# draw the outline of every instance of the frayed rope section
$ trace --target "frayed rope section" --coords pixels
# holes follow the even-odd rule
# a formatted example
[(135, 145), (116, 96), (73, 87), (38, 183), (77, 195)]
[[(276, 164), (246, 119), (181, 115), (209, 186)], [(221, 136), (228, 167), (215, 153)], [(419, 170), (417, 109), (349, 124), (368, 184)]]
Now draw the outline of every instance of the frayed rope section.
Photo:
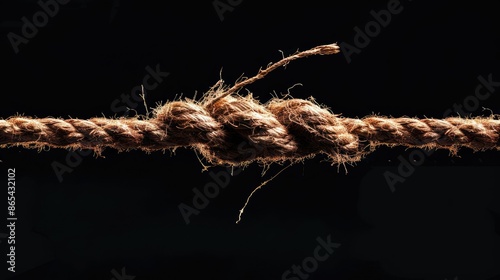
[[(260, 70), (256, 76), (241, 80), (229, 89), (220, 81), (198, 101), (188, 99), (169, 102), (157, 108), (151, 118), (95, 118), (87, 119), (33, 118), (21, 116), (0, 120), (0, 147), (18, 146), (42, 149), (46, 147), (73, 149), (92, 149), (99, 155), (105, 147), (123, 151), (138, 149), (148, 152), (186, 147), (195, 148), (212, 164), (245, 165), (255, 161), (266, 163), (290, 161), (294, 162), (325, 153), (333, 163), (341, 164), (356, 162), (380, 145), (449, 149), (453, 154), (461, 147), (467, 147), (474, 150), (499, 149), (500, 132), (500, 120), (493, 118), (463, 118), (453, 117), (444, 119), (392, 118), (381, 116), (369, 116), (362, 118), (347, 118), (334, 114), (328, 109), (318, 104), (312, 99), (275, 98), (262, 105), (250, 95), (244, 96), (237, 94), (240, 89), (260, 79), (280, 66), (285, 66), (292, 60), (313, 55), (326, 55), (338, 53), (340, 48), (335, 44), (318, 46), (304, 52), (298, 52)], [(242, 149), (242, 143), (249, 145)]]
[(471, 118), (421, 119), (405, 117), (395, 118), (374, 115), (361, 118), (346, 118), (335, 114), (312, 99), (273, 98), (263, 105), (249, 94), (245, 96), (238, 94), (239, 90), (263, 78), (272, 71), (287, 64), (293, 60), (314, 55), (327, 55), (339, 53), (339, 47), (335, 44), (318, 46), (289, 56), (260, 70), (254, 77), (241, 79), (231, 87), (225, 86), (221, 79), (198, 101), (189, 99), (169, 102), (155, 109), (152, 117), (71, 119), (49, 118), (34, 118), (22, 116), (15, 116), (0, 121), (0, 148), (19, 146), (42, 150), (46, 148), (90, 149), (99, 155), (106, 147), (124, 151), (138, 149), (148, 152), (186, 147), (195, 148), (209, 163), (218, 165), (244, 166), (256, 161), (264, 164), (290, 162), (286, 167), (254, 189), (240, 211), (237, 223), (241, 220), (243, 212), (253, 194), (283, 171), (294, 163), (321, 154), (327, 155), (333, 164), (344, 164), (357, 162), (380, 145), (446, 149), (455, 155), (460, 147), (467, 147), (477, 151), (491, 149), (500, 149), (500, 121), (492, 116), (488, 118)]

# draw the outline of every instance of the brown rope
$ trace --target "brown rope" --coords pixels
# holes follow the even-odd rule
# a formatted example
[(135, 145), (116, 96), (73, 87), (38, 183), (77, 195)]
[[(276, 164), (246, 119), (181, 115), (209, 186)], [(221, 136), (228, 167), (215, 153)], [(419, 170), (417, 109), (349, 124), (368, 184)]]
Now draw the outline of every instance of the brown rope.
[(380, 116), (369, 116), (361, 119), (340, 117), (311, 100), (274, 98), (265, 104), (261, 104), (250, 96), (241, 96), (234, 93), (239, 89), (266, 75), (271, 71), (295, 59), (315, 54), (331, 54), (339, 52), (337, 45), (324, 45), (287, 57), (259, 72), (257, 76), (241, 81), (228, 90), (220, 82), (209, 91), (201, 101), (186, 100), (169, 102), (156, 109), (152, 118), (147, 119), (131, 118), (110, 119), (106, 118), (79, 119), (35, 118), (16, 116), (0, 121), (0, 147), (6, 147), (20, 145), (27, 148), (42, 148), (46, 147), (78, 149), (91, 149), (99, 153), (106, 147), (122, 150), (139, 149), (146, 151), (164, 150), (180, 147), (193, 147), (212, 163), (221, 164), (245, 164), (256, 160), (270, 162), (289, 160), (293, 161), (325, 153), (334, 163), (356, 162), (379, 145), (400, 145), (410, 147), (442, 148), (455, 152), (462, 146), (475, 150), (500, 149), (500, 120), (492, 118), (451, 118), (441, 119), (391, 118)]

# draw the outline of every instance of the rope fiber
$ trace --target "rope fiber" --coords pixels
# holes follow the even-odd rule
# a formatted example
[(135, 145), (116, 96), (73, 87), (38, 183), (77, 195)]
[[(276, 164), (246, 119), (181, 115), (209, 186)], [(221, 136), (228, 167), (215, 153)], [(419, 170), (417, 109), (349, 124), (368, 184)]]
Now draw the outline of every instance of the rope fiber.
[[(229, 89), (220, 81), (198, 101), (188, 99), (169, 102), (156, 108), (151, 118), (94, 118), (88, 119), (34, 118), (23, 116), (13, 116), (0, 121), (0, 147), (21, 146), (27, 148), (44, 148), (91, 149), (98, 153), (107, 147), (123, 151), (139, 149), (147, 152), (185, 147), (195, 148), (209, 161), (216, 164), (228, 164), (235, 165), (246, 164), (257, 160), (262, 162), (295, 161), (325, 153), (333, 163), (357, 162), (380, 145), (434, 148), (447, 149), (454, 153), (462, 146), (475, 150), (500, 149), (500, 121), (492, 117), (465, 118), (453, 117), (442, 119), (425, 118), (421, 119), (405, 117), (395, 118), (374, 115), (361, 118), (347, 118), (333, 113), (327, 108), (318, 104), (312, 99), (274, 98), (263, 105), (250, 95), (242, 96), (237, 91), (263, 77), (276, 68), (287, 65), (292, 60), (313, 55), (327, 55), (340, 52), (336, 44), (319, 46), (303, 52), (298, 52), (260, 70), (256, 76), (241, 80)], [(242, 149), (242, 143), (246, 145), (247, 149)]]

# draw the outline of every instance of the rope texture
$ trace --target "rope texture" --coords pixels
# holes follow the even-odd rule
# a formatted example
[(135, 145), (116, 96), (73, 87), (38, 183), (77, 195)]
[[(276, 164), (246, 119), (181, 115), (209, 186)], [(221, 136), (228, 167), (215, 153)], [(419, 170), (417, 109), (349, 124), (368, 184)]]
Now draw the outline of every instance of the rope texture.
[(391, 118), (380, 116), (371, 116), (360, 119), (339, 117), (312, 100), (292, 99), (274, 99), (266, 104), (261, 104), (251, 97), (233, 96), (224, 97), (206, 106), (202, 103), (187, 101), (176, 101), (167, 103), (156, 110), (153, 118), (144, 121), (136, 118), (120, 119), (94, 118), (86, 120), (78, 119), (71, 119), (15, 117), (0, 121), (0, 145), (5, 146), (19, 145), (30, 148), (50, 147), (80, 149), (92, 149), (98, 152), (107, 147), (121, 150), (140, 149), (146, 151), (164, 150), (180, 147), (193, 147), (200, 151), (209, 161), (219, 164), (240, 164), (257, 160), (269, 162), (288, 160), (299, 160), (319, 154), (326, 154), (336, 163), (359, 161), (362, 157), (378, 145), (401, 145), (411, 147), (445, 148), (455, 152), (459, 147), (467, 147), (475, 150), (500, 149), (500, 120), (489, 118), (451, 118), (441, 119)]
[(269, 73), (293, 60), (314, 55), (328, 55), (341, 52), (336, 44), (318, 46), (286, 57), (264, 69), (260, 69), (257, 75), (240, 81), (230, 88), (225, 88), (221, 80), (199, 101), (188, 100), (169, 102), (157, 108), (151, 118), (95, 118), (87, 119), (33, 118), (21, 116), (0, 120), (0, 147), (19, 146), (42, 149), (46, 147), (73, 149), (91, 149), (100, 154), (104, 148), (113, 148), (121, 151), (140, 149), (148, 152), (183, 147), (195, 147), (210, 163), (239, 165), (257, 161), (263, 162), (296, 161), (320, 154), (327, 154), (333, 163), (356, 162), (380, 145), (400, 145), (410, 147), (438, 148), (447, 149), (454, 153), (462, 146), (477, 150), (500, 149), (500, 120), (489, 118), (449, 118), (443, 119), (391, 118), (380, 116), (369, 116), (361, 119), (342, 117), (317, 104), (313, 99), (273, 99), (263, 105), (250, 96), (237, 95), (238, 90), (264, 77)]

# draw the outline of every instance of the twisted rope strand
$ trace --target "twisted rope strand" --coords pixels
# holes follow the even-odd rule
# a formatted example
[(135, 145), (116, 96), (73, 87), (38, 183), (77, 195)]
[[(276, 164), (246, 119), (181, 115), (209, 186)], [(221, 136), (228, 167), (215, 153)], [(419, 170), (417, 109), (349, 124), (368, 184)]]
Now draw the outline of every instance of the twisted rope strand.
[[(184, 147), (195, 147), (208, 159), (219, 164), (239, 164), (255, 160), (269, 161), (296, 160), (319, 154), (327, 154), (336, 162), (349, 162), (358, 161), (377, 145), (400, 145), (410, 147), (440, 148), (454, 151), (463, 146), (474, 150), (499, 149), (500, 120), (489, 118), (451, 118), (441, 119), (391, 118), (380, 116), (371, 116), (360, 119), (339, 117), (310, 100), (294, 99), (283, 100), (274, 99), (266, 104), (261, 104), (252, 98), (239, 96), (227, 96), (208, 106), (186, 101), (177, 101), (168, 103), (157, 109), (153, 118), (148, 120), (93, 118), (88, 120), (70, 119), (15, 117), (0, 121), (0, 143), (2, 147), (16, 145), (31, 148), (50, 147), (92, 149), (98, 152), (107, 147), (121, 150), (140, 149), (146, 151), (151, 151)], [(254, 148), (251, 153), (242, 153), (240, 147), (241, 143), (246, 143)]]
[(339, 49), (336, 44), (320, 46), (289, 56), (259, 71), (256, 76), (240, 81), (227, 90), (220, 80), (199, 102), (189, 100), (168, 102), (155, 110), (152, 118), (147, 119), (129, 118), (111, 119), (107, 118), (75, 119), (12, 117), (0, 121), (0, 147), (20, 146), (40, 149), (46, 147), (73, 149), (91, 149), (99, 153), (105, 148), (113, 148), (121, 151), (135, 149), (151, 151), (188, 147), (196, 148), (208, 161), (217, 164), (245, 164), (256, 160), (265, 162), (294, 161), (320, 154), (327, 154), (334, 163), (356, 162), (379, 145), (395, 145), (447, 149), (455, 153), (461, 146), (475, 150), (500, 149), (499, 140), (500, 120), (492, 118), (448, 118), (444, 119), (390, 118), (382, 116), (369, 116), (361, 119), (340, 117), (311, 100), (295, 99), (273, 99), (265, 104), (261, 104), (250, 96), (239, 96), (237, 91), (293, 60), (314, 55), (326, 55), (338, 53)]

